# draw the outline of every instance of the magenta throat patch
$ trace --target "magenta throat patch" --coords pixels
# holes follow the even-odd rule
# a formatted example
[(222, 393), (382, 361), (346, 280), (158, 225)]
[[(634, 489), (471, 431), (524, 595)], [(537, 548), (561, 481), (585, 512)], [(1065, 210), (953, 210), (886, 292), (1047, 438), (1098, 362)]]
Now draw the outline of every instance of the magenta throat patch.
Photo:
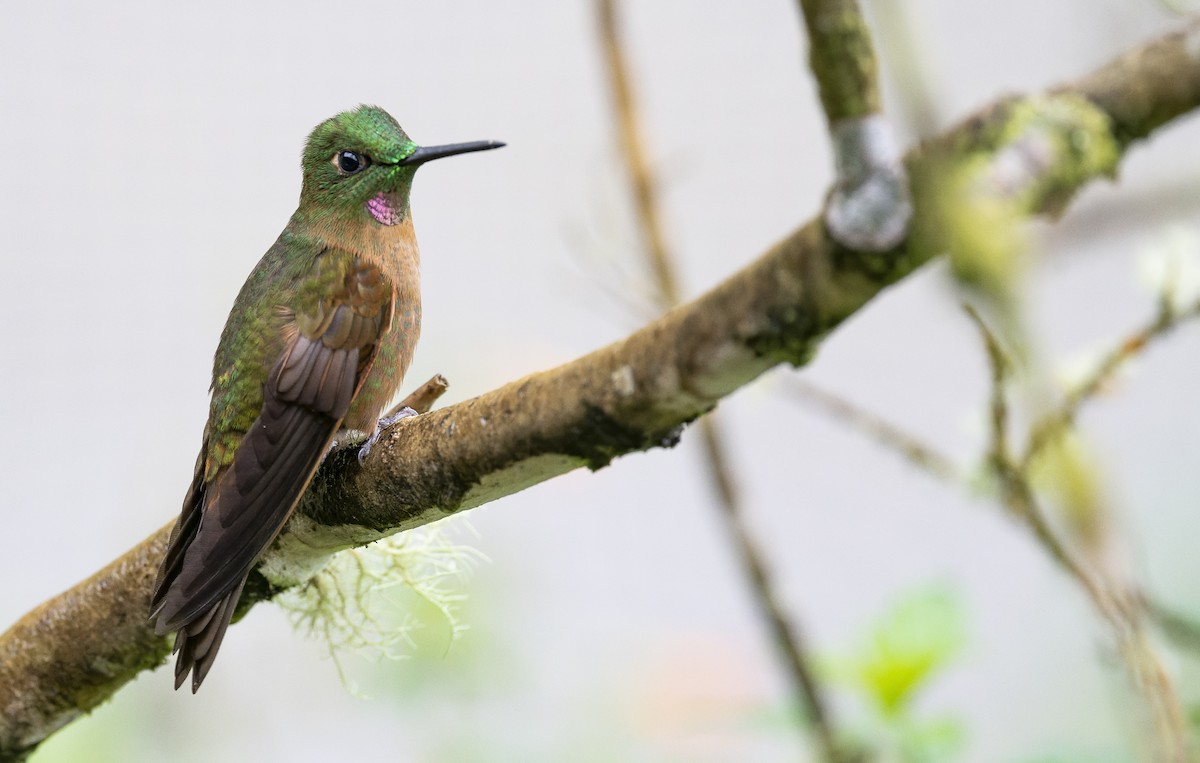
[(390, 226), (399, 223), (402, 219), (399, 210), (399, 204), (395, 194), (386, 193), (381, 191), (377, 195), (366, 202), (367, 211), (381, 224)]

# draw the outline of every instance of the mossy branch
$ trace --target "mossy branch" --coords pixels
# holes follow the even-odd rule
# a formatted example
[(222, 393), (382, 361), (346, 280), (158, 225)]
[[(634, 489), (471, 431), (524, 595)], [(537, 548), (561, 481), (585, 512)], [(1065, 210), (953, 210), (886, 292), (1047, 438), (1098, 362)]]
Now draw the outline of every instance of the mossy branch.
[(887, 251), (904, 240), (913, 212), (909, 183), (891, 127), (884, 116), (878, 82), (878, 66), (870, 30), (857, 0), (798, 0), (809, 42), (809, 61), (829, 128), (835, 167), (835, 181), (826, 200), (823, 216), (830, 236), (843, 246), (870, 251)]

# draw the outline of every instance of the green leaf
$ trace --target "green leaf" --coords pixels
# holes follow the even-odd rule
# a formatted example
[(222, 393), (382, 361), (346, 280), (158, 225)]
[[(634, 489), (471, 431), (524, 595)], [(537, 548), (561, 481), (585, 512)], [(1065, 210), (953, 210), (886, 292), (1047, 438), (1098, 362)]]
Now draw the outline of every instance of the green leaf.
[(856, 680), (886, 716), (894, 717), (903, 713), (918, 690), (949, 664), (966, 642), (964, 617), (959, 599), (943, 588), (919, 590), (905, 595), (872, 627), (867, 644), (856, 661)]

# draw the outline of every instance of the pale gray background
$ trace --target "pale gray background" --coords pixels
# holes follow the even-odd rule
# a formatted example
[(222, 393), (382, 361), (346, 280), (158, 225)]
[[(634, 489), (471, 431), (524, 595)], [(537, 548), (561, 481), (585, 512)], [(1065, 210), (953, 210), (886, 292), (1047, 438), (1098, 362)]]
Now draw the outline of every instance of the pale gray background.
[[(643, 319), (610, 293), (638, 282), (590, 5), (584, 2), (471, 2), (447, 3), (6, 3), (0, 14), (0, 145), (5, 145), (0, 327), (4, 350), (2, 625), (99, 568), (177, 513), (199, 444), (212, 351), (234, 293), (293, 210), (299, 188), (298, 155), (307, 130), (327, 116), (365, 101), (389, 108), (418, 142), (505, 139), (503, 151), (451, 160), (421, 170), (413, 201), (424, 257), (425, 331), (409, 380), (446, 373), (454, 401), (572, 358), (625, 334)], [(352, 698), (318, 645), (295, 634), (278, 607), (262, 606), (233, 630), (201, 694), (172, 693), (167, 669), (147, 675), (48, 745), (34, 760), (619, 760), (794, 761), (795, 741), (780, 720), (784, 687), (718, 523), (691, 432), (676, 449), (623, 458), (598, 474), (574, 473), (473, 513), (463, 539), (489, 556), (469, 582), (468, 633), (444, 661), (413, 660), (382, 671), (400, 690)], [(1125, 759), (1132, 724), (1125, 686), (1087, 605), (1022, 531), (992, 505), (944, 487), (783, 394), (783, 369), (721, 405), (754, 527), (769, 548), (782, 593), (823, 655), (843, 652), (901, 591), (945, 582), (966, 601), (971, 645), (921, 706), (967, 719), (969, 761), (1017, 761), (1053, 751), (1078, 760)], [(816, 211), (831, 175), (827, 139), (806, 68), (797, 10), (786, 1), (720, 2), (628, 2), (626, 31), (651, 149), (665, 177), (666, 220), (692, 295), (717, 282)], [(1150, 296), (1135, 278), (1137, 255), (1173, 223), (1200, 233), (1200, 122), (1190, 118), (1129, 155), (1119, 185), (1091, 188), (1062, 224), (1044, 234), (1029, 305), (1048, 358), (1095, 349), (1150, 313)], [(1197, 330), (1191, 326), (1148, 355), (1125, 385), (1085, 416), (1142, 573), (1179, 606), (1199, 610), (1196, 497), (1200, 493)], [(911, 0), (903, 4), (930, 77), (942, 126), (1007, 92), (1033, 90), (1077, 76), (1176, 23), (1162, 5), (1134, 0), (1009, 1)], [(938, 266), (892, 290), (831, 337), (805, 375), (874, 409), (965, 459), (979, 450), (986, 367)], [(842, 704), (843, 715), (862, 723), (861, 709)]]

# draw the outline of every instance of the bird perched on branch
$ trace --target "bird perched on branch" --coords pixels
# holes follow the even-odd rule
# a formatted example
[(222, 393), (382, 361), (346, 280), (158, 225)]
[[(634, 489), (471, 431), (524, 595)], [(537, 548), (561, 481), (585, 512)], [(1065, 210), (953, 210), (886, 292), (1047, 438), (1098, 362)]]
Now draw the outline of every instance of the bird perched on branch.
[(503, 143), (484, 141), (429, 147), (415, 145), (390, 115), (377, 107), (363, 106), (320, 123), (310, 134), (302, 158), (303, 184), (298, 209), (243, 285), (224, 328), (214, 359), (210, 412), (193, 478), (158, 574), (150, 610), (158, 635), (176, 632), (176, 689), (191, 672), (194, 693), (210, 670), (250, 570), (286, 523), (338, 432), (347, 428), (371, 435), (358, 453), (362, 461), (388, 421), (378, 417), (397, 392), (411, 359), (420, 328), (419, 255), (408, 204), (415, 168), (436, 158), (500, 147)]

